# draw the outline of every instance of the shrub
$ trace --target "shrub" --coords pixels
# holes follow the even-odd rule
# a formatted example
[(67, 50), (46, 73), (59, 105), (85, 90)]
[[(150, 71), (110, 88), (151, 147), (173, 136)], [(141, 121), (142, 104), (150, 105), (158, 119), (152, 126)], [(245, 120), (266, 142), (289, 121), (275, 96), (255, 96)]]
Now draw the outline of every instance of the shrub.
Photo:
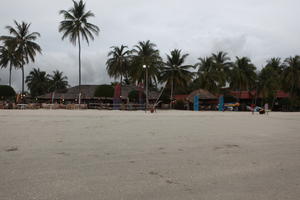
[(101, 85), (97, 86), (97, 87), (94, 94), (95, 97), (113, 97), (114, 95), (114, 87), (110, 85)]
[(3, 99), (9, 99), (14, 98), (16, 94), (14, 89), (10, 86), (6, 85), (0, 85), (0, 98)]
[(162, 94), (160, 98), (160, 100), (163, 102), (161, 103), (168, 104), (170, 103), (170, 96), (169, 91), (165, 90)]
[[(137, 90), (132, 90), (134, 91), (129, 92), (128, 97), (130, 102), (139, 103), (139, 93), (141, 93)], [(146, 96), (144, 92), (142, 92), (142, 97), (143, 101), (145, 100), (145, 96)]]
[(181, 110), (185, 110), (185, 102), (181, 100), (180, 100), (176, 101), (176, 102), (174, 106), (175, 109)]

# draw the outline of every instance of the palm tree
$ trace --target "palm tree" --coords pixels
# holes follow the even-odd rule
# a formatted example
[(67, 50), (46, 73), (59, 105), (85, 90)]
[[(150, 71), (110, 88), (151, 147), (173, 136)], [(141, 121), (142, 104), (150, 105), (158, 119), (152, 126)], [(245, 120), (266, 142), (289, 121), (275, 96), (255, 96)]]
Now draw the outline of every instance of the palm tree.
[(18, 58), (16, 57), (16, 53), (14, 48), (12, 46), (4, 45), (5, 46), (0, 46), (0, 66), (1, 68), (5, 68), (9, 67), (9, 86), (11, 86), (11, 78), (12, 68), (20, 66), (20, 64)]
[(226, 52), (224, 52), (220, 51), (215, 54), (213, 53), (211, 57), (213, 62), (215, 66), (214, 65), (217, 74), (218, 73), (219, 80), (218, 84), (220, 87), (224, 87), (229, 78), (230, 74), (230, 68), (232, 64), (230, 61), (230, 58)]
[(44, 94), (48, 92), (49, 82), (49, 75), (44, 71), (40, 71), (39, 67), (38, 69), (34, 68), (29, 74), (26, 78), (26, 83), (28, 88), (29, 88), (31, 96), (34, 97)]
[(15, 54), (13, 55), (19, 60), (19, 64), (22, 71), (22, 94), (24, 94), (24, 65), (29, 63), (30, 61), (34, 62), (35, 61), (35, 57), (37, 53), (41, 53), (41, 48), (38, 44), (34, 42), (41, 35), (37, 32), (34, 32), (30, 33), (29, 29), (31, 24), (29, 24), (25, 22), (19, 23), (15, 21), (14, 21), (16, 28), (14, 28), (11, 26), (6, 26), (6, 28), (12, 36), (2, 36), (1, 35), (0, 40), (4, 41), (4, 43), (14, 49)]
[(53, 92), (57, 90), (63, 90), (67, 88), (68, 86), (68, 80), (67, 82), (68, 78), (62, 74), (64, 73), (58, 70), (56, 70), (52, 72), (54, 73), (48, 77), (50, 77), (49, 83), (50, 85), (50, 91)]
[(159, 50), (156, 49), (156, 45), (148, 40), (149, 41), (143, 41), (137, 42), (139, 43), (133, 47), (136, 47), (132, 50), (133, 54), (132, 61), (132, 65), (130, 71), (130, 75), (132, 80), (137, 82), (140, 83), (144, 83), (146, 82), (145, 77), (145, 71), (142, 66), (145, 65), (147, 66), (149, 80), (151, 85), (152, 84), (157, 83), (157, 78), (159, 74), (160, 68), (161, 68), (163, 63), (161, 58), (159, 54)]
[(217, 93), (219, 90), (221, 86), (222, 80), (223, 82), (223, 77), (221, 76), (220, 75), (219, 71), (216, 66), (212, 57), (207, 57), (203, 58), (197, 58), (201, 61), (195, 65), (198, 66), (199, 66), (198, 73), (198, 78), (194, 82), (199, 84), (201, 88), (205, 89), (213, 93)]
[(187, 86), (188, 83), (192, 80), (193, 76), (193, 74), (189, 69), (195, 67), (191, 65), (184, 65), (184, 63), (188, 55), (189, 54), (183, 54), (182, 55), (181, 50), (175, 49), (170, 52), (170, 55), (167, 55), (167, 61), (162, 69), (160, 73), (160, 79), (162, 82), (166, 82), (166, 84), (171, 90), (170, 99), (172, 103), (173, 97), (173, 93), (174, 85), (179, 86)]
[(240, 99), (242, 89), (243, 90), (249, 90), (253, 88), (257, 79), (257, 75), (255, 71), (256, 69), (256, 67), (252, 64), (250, 59), (246, 57), (241, 57), (243, 58), (236, 57), (236, 60), (233, 66), (233, 68), (231, 72), (230, 83), (230, 87), (239, 91), (240, 93), (238, 100)]
[(106, 65), (107, 65), (106, 69), (108, 73), (109, 76), (115, 78), (115, 79), (120, 77), (120, 83), (121, 85), (123, 81), (123, 77), (128, 77), (129, 72), (130, 60), (130, 54), (131, 52), (129, 51), (127, 46), (122, 45), (119, 47), (115, 46), (111, 47), (112, 49), (108, 54), (109, 59), (107, 60)]
[(293, 100), (294, 99), (300, 91), (300, 56), (293, 56), (295, 57), (290, 57), (285, 59), (284, 63), (283, 74), (282, 73), (283, 81), (283, 88), (290, 93), (290, 94)]
[(266, 61), (268, 62), (267, 63), (266, 67), (269, 67), (273, 69), (279, 73), (281, 73), (283, 69), (283, 64), (282, 66), (281, 58), (276, 57), (278, 58), (276, 58), (274, 57), (270, 59)]
[(276, 97), (276, 93), (281, 87), (281, 78), (282, 68), (281, 59), (279, 58), (270, 58), (272, 59), (268, 60), (266, 65), (260, 72), (258, 76), (259, 83), (258, 86), (258, 93), (262, 94), (263, 98), (267, 98), (270, 102), (268, 103), (272, 103), (272, 107)]
[(77, 2), (73, 0), (73, 7), (68, 10), (62, 10), (58, 13), (64, 16), (64, 20), (60, 22), (59, 28), (59, 32), (63, 32), (62, 40), (63, 40), (67, 37), (69, 37), (70, 42), (74, 45), (78, 43), (79, 53), (79, 58), (78, 56), (79, 62), (79, 94), (81, 93), (80, 89), (81, 83), (81, 39), (85, 40), (89, 45), (89, 39), (94, 40), (94, 35), (92, 34), (98, 35), (98, 34), (100, 30), (97, 26), (88, 22), (89, 17), (94, 17), (94, 14), (90, 11), (86, 11), (85, 3), (81, 0)]

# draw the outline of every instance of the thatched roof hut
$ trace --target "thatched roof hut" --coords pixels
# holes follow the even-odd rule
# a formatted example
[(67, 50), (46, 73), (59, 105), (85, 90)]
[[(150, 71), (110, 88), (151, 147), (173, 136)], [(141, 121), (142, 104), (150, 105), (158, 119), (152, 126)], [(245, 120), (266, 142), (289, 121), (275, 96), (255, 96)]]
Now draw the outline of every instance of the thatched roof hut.
[[(52, 99), (52, 95), (54, 95), (54, 100), (58, 100), (62, 99), (67, 100), (73, 100), (78, 99), (79, 90), (79, 86), (75, 86), (67, 89), (64, 91), (57, 91), (53, 93), (48, 93), (37, 97), (38, 99), (43, 100), (50, 100)], [(81, 99), (87, 100), (94, 99), (113, 99), (113, 97), (95, 97), (95, 92), (97, 88), (100, 85), (81, 85)], [(122, 90), (121, 97), (123, 99), (127, 99), (128, 95), (131, 91), (138, 90), (139, 92), (140, 88), (136, 86), (128, 85), (130, 86), (122, 86)], [(150, 92), (149, 93), (149, 99), (157, 99), (160, 93), (152, 91)]]
[[(40, 99), (47, 100), (52, 99), (53, 94), (55, 100), (61, 99), (70, 100), (78, 99), (79, 90), (79, 86), (75, 86), (67, 89), (64, 91), (57, 91), (53, 93), (48, 93), (37, 97)], [(96, 89), (98, 85), (81, 85), (81, 98), (84, 99), (90, 99), (94, 98), (94, 94)]]
[(194, 100), (194, 96), (199, 96), (199, 100), (216, 100), (219, 98), (208, 91), (203, 89), (199, 89), (197, 90), (196, 90), (190, 93), (187, 98), (189, 101), (193, 101)]

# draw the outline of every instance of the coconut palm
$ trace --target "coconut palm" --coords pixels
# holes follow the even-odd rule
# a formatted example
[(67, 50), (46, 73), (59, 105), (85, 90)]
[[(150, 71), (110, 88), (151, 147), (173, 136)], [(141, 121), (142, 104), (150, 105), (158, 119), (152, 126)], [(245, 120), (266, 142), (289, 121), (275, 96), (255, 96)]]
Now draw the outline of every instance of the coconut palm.
[(300, 92), (300, 56), (293, 56), (295, 57), (290, 57), (286, 59), (285, 59), (284, 63), (283, 74), (282, 73), (283, 81), (283, 88), (290, 93), (290, 94), (293, 100)]
[(2, 36), (1, 35), (0, 40), (4, 41), (4, 43), (14, 49), (14, 56), (19, 60), (19, 64), (22, 71), (22, 93), (24, 93), (24, 65), (29, 63), (30, 61), (34, 62), (35, 61), (35, 57), (37, 53), (41, 53), (41, 47), (35, 42), (34, 41), (41, 35), (37, 32), (34, 32), (30, 33), (29, 29), (31, 24), (29, 24), (25, 22), (19, 23), (15, 21), (14, 22), (16, 27), (15, 28), (11, 26), (6, 26), (6, 28), (9, 32), (11, 36)]
[(97, 26), (88, 22), (89, 17), (94, 17), (94, 14), (90, 11), (86, 11), (85, 3), (81, 0), (77, 2), (73, 0), (73, 7), (68, 10), (62, 10), (58, 13), (62, 15), (63, 15), (64, 20), (60, 22), (59, 28), (59, 32), (63, 32), (62, 40), (63, 40), (68, 37), (71, 43), (76, 46), (76, 44), (78, 44), (79, 56), (78, 55), (79, 69), (79, 89), (80, 91), (81, 81), (81, 40), (85, 40), (89, 45), (89, 39), (94, 40), (94, 34), (97, 36), (100, 30)]
[(195, 81), (196, 84), (199, 84), (200, 87), (209, 91), (213, 93), (217, 93), (219, 90), (222, 84), (223, 78), (222, 74), (218, 73), (220, 72), (214, 62), (213, 58), (211, 57), (206, 57), (204, 58), (198, 58), (199, 61), (201, 61), (195, 65), (198, 66), (199, 66), (198, 73), (198, 77)]
[(215, 54), (213, 53), (211, 57), (214, 64), (215, 72), (216, 73), (218, 73), (219, 80), (218, 84), (220, 87), (224, 87), (225, 86), (228, 79), (229, 79), (230, 73), (230, 68), (232, 64), (230, 61), (230, 58), (226, 52), (224, 52), (220, 51)]
[(283, 67), (283, 65), (281, 61), (281, 58), (276, 57), (278, 58), (276, 58), (274, 57), (272, 58), (268, 60), (267, 59), (267, 63), (266, 67), (269, 67), (273, 69), (279, 73), (282, 73)]
[(50, 87), (49, 90), (52, 92), (58, 90), (63, 90), (67, 88), (68, 86), (68, 80), (67, 82), (68, 78), (62, 74), (64, 73), (58, 70), (56, 70), (52, 72), (54, 73), (48, 77), (51, 79), (49, 79), (49, 83)]
[(276, 91), (280, 89), (281, 87), (281, 78), (282, 68), (281, 59), (279, 58), (270, 58), (272, 59), (268, 60), (266, 66), (262, 69), (258, 75), (258, 93), (262, 95), (264, 99), (267, 98), (269, 102), (273, 104), (274, 101), (276, 96)]
[(34, 97), (44, 94), (48, 92), (49, 82), (49, 75), (44, 71), (40, 71), (39, 67), (38, 69), (34, 68), (29, 74), (26, 78), (26, 83), (28, 88), (29, 88), (31, 96)]
[(189, 54), (182, 54), (180, 49), (175, 49), (170, 52), (170, 55), (167, 55), (167, 61), (162, 69), (160, 73), (160, 81), (162, 82), (166, 82), (166, 86), (170, 87), (171, 92), (170, 96), (171, 102), (173, 98), (173, 92), (174, 86), (184, 86), (186, 87), (188, 83), (192, 80), (194, 74), (190, 71), (188, 70), (190, 69), (194, 67), (195, 66), (189, 65), (184, 65), (184, 61), (185, 62), (188, 55)]
[(162, 59), (159, 54), (159, 50), (156, 49), (156, 45), (148, 40), (149, 41), (142, 41), (138, 42), (138, 44), (134, 46), (135, 48), (131, 51), (133, 52), (132, 63), (130, 71), (130, 75), (132, 80), (137, 82), (140, 83), (145, 83), (145, 69), (143, 69), (143, 65), (147, 66), (149, 80), (151, 85), (152, 84), (157, 83), (158, 79), (159, 72), (162, 65), (163, 64)]
[(131, 51), (130, 50), (129, 51), (127, 46), (122, 45), (119, 47), (115, 46), (111, 47), (112, 49), (108, 54), (109, 59), (107, 60), (106, 65), (107, 65), (106, 69), (108, 73), (109, 76), (115, 78), (120, 78), (120, 82), (122, 85), (123, 79), (123, 77), (128, 77), (129, 72), (130, 60), (130, 55)]
[(16, 55), (16, 54), (15, 50), (13, 46), (3, 45), (5, 46), (0, 46), (0, 66), (1, 68), (5, 68), (9, 67), (9, 86), (11, 86), (11, 78), (12, 68), (14, 67), (16, 68), (20, 66), (20, 62)]
[(255, 71), (256, 69), (256, 67), (252, 64), (250, 59), (246, 57), (240, 57), (242, 58), (236, 57), (236, 60), (233, 66), (233, 68), (231, 72), (230, 83), (230, 87), (233, 89), (240, 91), (240, 95), (239, 94), (238, 101), (240, 96), (242, 90), (249, 90), (253, 88), (257, 79), (257, 75)]

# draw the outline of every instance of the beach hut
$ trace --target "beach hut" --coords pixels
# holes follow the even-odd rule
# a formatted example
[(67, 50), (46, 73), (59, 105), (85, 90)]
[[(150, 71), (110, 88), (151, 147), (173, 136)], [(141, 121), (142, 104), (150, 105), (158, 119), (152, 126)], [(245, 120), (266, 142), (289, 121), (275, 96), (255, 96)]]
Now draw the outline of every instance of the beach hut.
[[(199, 89), (192, 92), (187, 96), (187, 99), (189, 102), (193, 102), (194, 106), (194, 109), (198, 110), (216, 110), (218, 102), (218, 97), (206, 90), (202, 89)], [(197, 109), (197, 103), (199, 108)], [(198, 102), (195, 102), (196, 101)]]

